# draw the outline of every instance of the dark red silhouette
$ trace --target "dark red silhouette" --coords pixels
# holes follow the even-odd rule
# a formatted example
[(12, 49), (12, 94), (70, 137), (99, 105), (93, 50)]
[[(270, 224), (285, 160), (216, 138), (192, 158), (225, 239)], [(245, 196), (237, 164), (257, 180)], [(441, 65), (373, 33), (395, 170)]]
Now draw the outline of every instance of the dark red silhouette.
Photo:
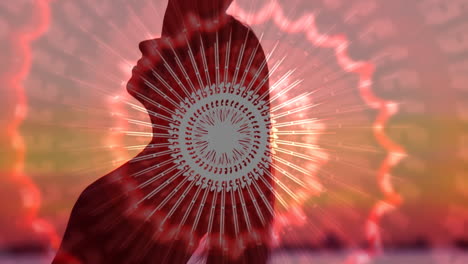
[[(162, 38), (145, 41), (139, 44), (142, 55), (128, 84), (128, 92), (140, 101), (150, 114), (154, 136), (150, 144), (135, 158), (91, 185), (81, 194), (73, 209), (60, 249), (53, 263), (186, 263), (190, 258), (201, 259), (209, 263), (267, 263), (271, 223), (273, 216), (273, 183), (268, 150), (265, 146), (264, 128), (270, 129), (269, 119), (268, 70), (264, 53), (258, 40), (250, 29), (225, 13), (232, 0), (170, 0), (164, 19)], [(211, 122), (225, 120), (227, 115), (233, 123), (248, 124), (239, 128), (240, 142), (234, 154), (216, 154), (210, 150), (218, 139), (210, 136)], [(231, 93), (230, 97), (217, 99), (201, 105), (186, 122), (194, 126), (183, 126), (184, 117), (196, 103), (213, 95)], [(259, 154), (262, 158), (243, 176), (234, 176), (249, 167)], [(220, 149), (237, 147), (221, 141)], [(191, 158), (186, 159), (180, 148), (186, 148)], [(196, 170), (206, 170), (211, 176), (196, 174)], [(216, 128), (226, 133), (224, 124)], [(251, 104), (256, 107), (250, 108), (242, 104)], [(196, 248), (204, 250), (195, 254)], [(188, 142), (184, 146), (179, 141)]]

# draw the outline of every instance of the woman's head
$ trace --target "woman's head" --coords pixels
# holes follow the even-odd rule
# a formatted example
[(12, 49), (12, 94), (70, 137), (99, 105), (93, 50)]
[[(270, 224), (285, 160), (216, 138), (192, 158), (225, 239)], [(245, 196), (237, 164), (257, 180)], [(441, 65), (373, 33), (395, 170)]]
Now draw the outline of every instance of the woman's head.
[(229, 6), (234, 0), (169, 0), (167, 10), (177, 9), (182, 13), (191, 12), (202, 17), (209, 17), (214, 15), (218, 15), (225, 12)]
[(187, 20), (187, 15), (191, 14), (196, 16), (203, 20), (216, 19), (220, 16), (224, 15), (231, 4), (234, 0), (169, 0), (167, 8), (164, 17), (162, 34), (168, 36), (175, 34), (181, 31), (183, 25), (183, 21)]

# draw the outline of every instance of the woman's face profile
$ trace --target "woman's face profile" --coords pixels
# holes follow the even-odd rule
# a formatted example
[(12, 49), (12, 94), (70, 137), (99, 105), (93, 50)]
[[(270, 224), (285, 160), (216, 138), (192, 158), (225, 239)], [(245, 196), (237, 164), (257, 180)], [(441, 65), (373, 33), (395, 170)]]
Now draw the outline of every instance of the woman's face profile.
[(132, 69), (132, 74), (130, 79), (127, 84), (127, 89), (132, 95), (131, 91), (135, 89), (135, 86), (139, 86), (143, 78), (144, 73), (152, 67), (151, 62), (150, 49), (156, 50), (156, 43), (159, 39), (151, 39), (149, 40), (145, 40), (139, 43), (139, 49), (141, 53), (141, 58), (137, 61), (136, 65)]
[[(228, 8), (232, 4), (233, 0), (168, 0), (166, 5), (161, 6), (167, 6), (164, 17), (155, 17), (155, 19), (160, 20), (162, 25), (162, 33), (164, 34), (165, 29), (183, 26), (181, 22), (189, 13), (197, 15), (201, 19), (213, 19), (213, 16), (218, 16), (225, 13)], [(137, 86), (141, 86), (144, 81), (143, 75), (154, 67), (154, 56), (157, 51), (157, 43), (161, 41), (161, 37), (155, 39), (151, 39), (140, 42), (138, 47), (141, 53), (141, 57), (132, 69), (132, 74), (127, 84), (127, 91), (133, 96)], [(166, 36), (165, 37), (176, 37), (174, 36)], [(179, 32), (183, 30), (179, 28)]]

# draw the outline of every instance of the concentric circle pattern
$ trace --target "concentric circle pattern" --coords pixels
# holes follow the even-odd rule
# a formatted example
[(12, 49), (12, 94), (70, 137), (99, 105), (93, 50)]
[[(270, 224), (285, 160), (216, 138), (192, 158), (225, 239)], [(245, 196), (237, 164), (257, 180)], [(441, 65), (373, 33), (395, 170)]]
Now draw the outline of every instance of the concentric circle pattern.
[(269, 169), (271, 160), (270, 127), (269, 108), (264, 101), (258, 101), (258, 95), (254, 95), (252, 91), (247, 92), (244, 86), (220, 83), (218, 87), (214, 85), (198, 91), (180, 103), (180, 110), (173, 117), (174, 121), (170, 124), (171, 144), (170, 149), (174, 151), (175, 162), (182, 168), (189, 167), (183, 174), (191, 180), (195, 180), (204, 187), (208, 186), (220, 192), (224, 185), (227, 191), (236, 190), (241, 185), (249, 184), (263, 174), (263, 169)]

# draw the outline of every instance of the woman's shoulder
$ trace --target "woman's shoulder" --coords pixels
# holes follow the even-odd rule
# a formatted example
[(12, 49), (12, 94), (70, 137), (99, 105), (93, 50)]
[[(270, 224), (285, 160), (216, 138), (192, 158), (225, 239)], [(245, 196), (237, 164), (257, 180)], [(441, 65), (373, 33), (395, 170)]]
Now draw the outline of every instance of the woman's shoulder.
[(241, 21), (232, 16), (229, 15), (229, 18), (227, 24), (229, 29), (235, 37), (236, 37), (243, 41), (248, 32), (248, 41), (257, 43), (260, 41), (255, 33), (255, 32), (249, 25), (245, 24)]
[(120, 167), (97, 179), (86, 187), (80, 194), (75, 204), (75, 209), (86, 207), (93, 207), (98, 204), (113, 198), (119, 195), (122, 191), (119, 184), (123, 179), (127, 178), (127, 172), (128, 162)]
[(230, 15), (226, 15), (228, 16), (227, 23), (232, 29), (236, 29), (237, 30), (246, 32), (248, 31), (252, 31), (252, 29), (246, 24), (245, 24), (239, 20), (234, 17)]

